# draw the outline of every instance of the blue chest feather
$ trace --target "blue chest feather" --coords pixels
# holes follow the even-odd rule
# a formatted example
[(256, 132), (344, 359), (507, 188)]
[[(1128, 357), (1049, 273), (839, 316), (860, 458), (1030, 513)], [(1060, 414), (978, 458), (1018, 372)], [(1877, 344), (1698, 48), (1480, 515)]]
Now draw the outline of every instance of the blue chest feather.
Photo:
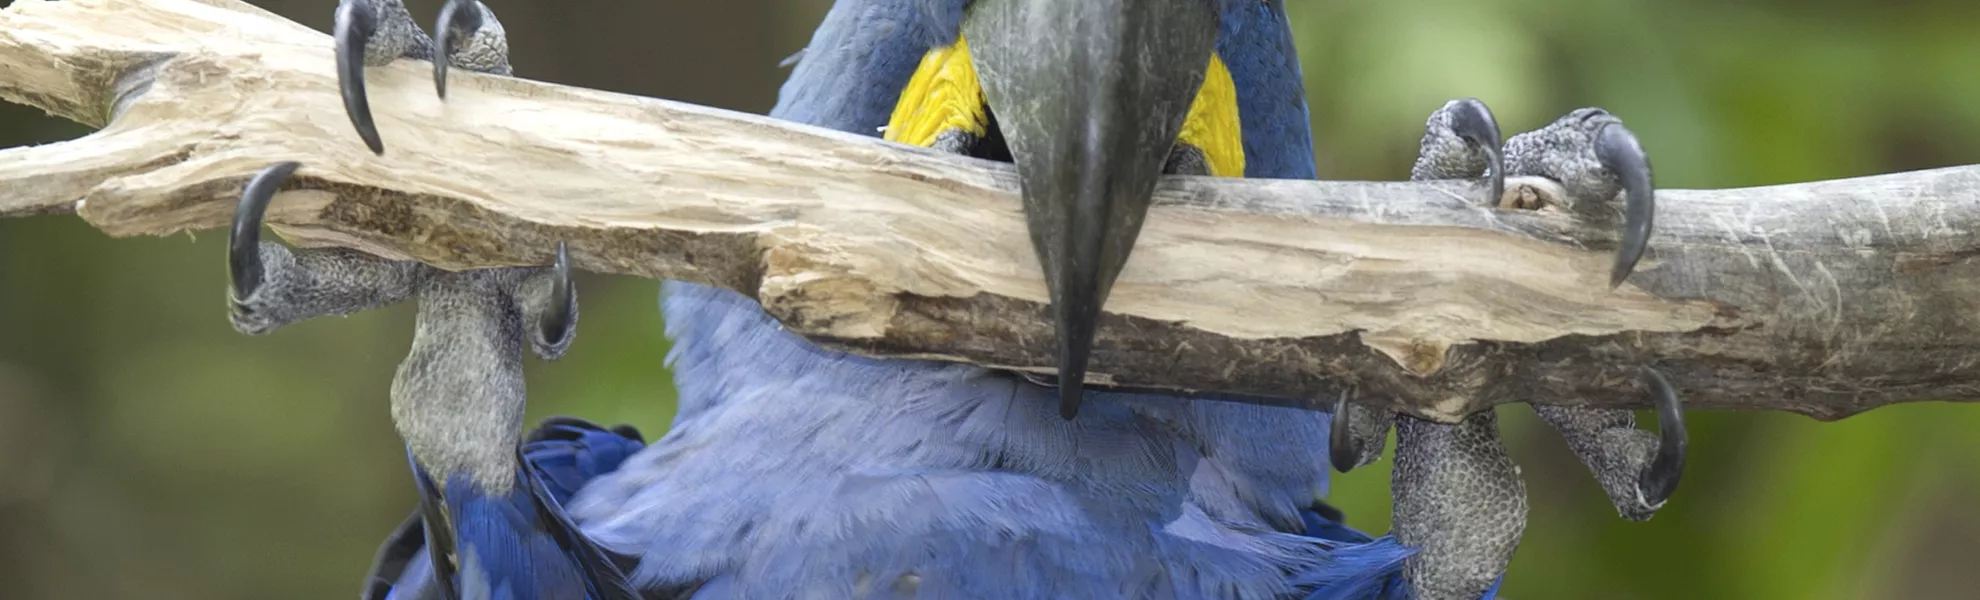
[[(633, 580), (654, 587), (699, 586), (695, 598), (852, 597), (860, 593), (1003, 598), (1122, 597), (1372, 597), (1392, 581), (1407, 553), (1390, 539), (1372, 540), (1337, 525), (1311, 524), (1308, 508), (1327, 492), (1327, 413), (1155, 395), (1091, 391), (1077, 421), (1059, 419), (1052, 391), (1012, 375), (964, 365), (908, 360), (878, 360), (828, 351), (785, 331), (752, 300), (727, 290), (668, 281), (662, 299), (681, 405), (668, 435), (584, 487), (567, 508), (592, 539), (613, 551), (641, 558)], [(784, 88), (770, 116), (875, 137), (927, 49), (954, 40), (963, 0), (842, 0), (833, 6)], [(1313, 177), (1306, 107), (1284, 15), (1276, 3), (1222, 0), (1226, 18), (1218, 48), (1237, 85), (1248, 177)]]

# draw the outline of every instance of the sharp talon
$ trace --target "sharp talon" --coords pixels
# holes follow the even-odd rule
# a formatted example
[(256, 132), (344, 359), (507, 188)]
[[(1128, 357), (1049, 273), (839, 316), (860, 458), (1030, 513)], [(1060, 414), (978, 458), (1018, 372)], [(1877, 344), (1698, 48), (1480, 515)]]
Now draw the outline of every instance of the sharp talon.
[(1638, 493), (1645, 505), (1654, 510), (1661, 507), (1676, 491), (1683, 471), (1688, 437), (1683, 420), (1681, 402), (1674, 389), (1660, 372), (1646, 368), (1646, 378), (1657, 398), (1657, 414), (1659, 425), (1660, 441), (1656, 457), (1638, 480)]
[(1337, 472), (1345, 474), (1353, 469), (1359, 454), (1353, 442), (1349, 413), (1351, 409), (1348, 400), (1348, 392), (1343, 390), (1336, 402), (1330, 424), (1329, 454), (1332, 465)]
[(562, 343), (575, 319), (574, 310), (574, 288), (571, 278), (571, 271), (568, 254), (565, 242), (559, 241), (557, 248), (557, 256), (553, 267), (555, 275), (550, 306), (540, 322), (542, 338), (548, 345), (555, 346)]
[(262, 285), (264, 272), (259, 249), (259, 230), (267, 207), (281, 187), (301, 164), (295, 161), (286, 161), (273, 164), (258, 172), (246, 185), (237, 206), (229, 237), (228, 267), (231, 278), (230, 297), (238, 303), (251, 295)]
[(1487, 175), (1488, 193), (1487, 204), (1497, 205), (1504, 194), (1505, 167), (1500, 129), (1491, 111), (1483, 102), (1472, 97), (1459, 102), (1451, 123), (1452, 129), (1458, 136), (1488, 155)]
[(343, 0), (336, 9), (333, 30), (340, 91), (347, 113), (359, 135), (374, 154), (382, 155), (383, 147), (369, 108), (364, 79), (364, 62), (366, 45), (376, 32), (378, 16), (368, 0)]
[(446, 78), (455, 39), (466, 40), (483, 25), (482, 11), (475, 0), (449, 0), (441, 7), (435, 26), (435, 37), (434, 79), (438, 95), (443, 101), (446, 96)]
[(1601, 164), (1620, 179), (1626, 195), (1626, 204), (1622, 241), (1612, 270), (1611, 287), (1615, 288), (1627, 279), (1646, 249), (1653, 226), (1654, 208), (1654, 191), (1651, 164), (1635, 135), (1619, 123), (1610, 123), (1597, 132), (1596, 153)]

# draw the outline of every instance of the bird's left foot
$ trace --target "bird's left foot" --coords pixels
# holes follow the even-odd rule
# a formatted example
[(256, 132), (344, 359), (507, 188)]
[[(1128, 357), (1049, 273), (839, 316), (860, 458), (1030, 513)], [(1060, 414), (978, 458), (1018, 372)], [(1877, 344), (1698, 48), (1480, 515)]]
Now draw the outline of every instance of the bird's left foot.
[(1636, 428), (1634, 412), (1623, 409), (1596, 409), (1543, 405), (1534, 405), (1535, 412), (1561, 434), (1570, 448), (1591, 471), (1622, 517), (1631, 521), (1649, 520), (1675, 492), (1683, 470), (1688, 436), (1682, 419), (1681, 404), (1676, 392), (1662, 375), (1653, 370), (1646, 370), (1645, 380), (1656, 402), (1660, 432), (1653, 434)]
[(1615, 116), (1600, 108), (1580, 108), (1540, 129), (1512, 137), (1500, 149), (1497, 125), (1488, 108), (1477, 99), (1452, 100), (1429, 117), (1418, 160), (1412, 169), (1412, 180), (1453, 179), (1485, 177), (1488, 181), (1484, 202), (1505, 209), (1562, 209), (1596, 221), (1615, 221), (1612, 200), (1622, 196), (1621, 238), (1611, 271), (1610, 286), (1615, 287), (1626, 281), (1647, 249), (1654, 218), (1654, 185), (1649, 159), (1632, 132)]
[[(1477, 100), (1453, 101), (1431, 118), (1422, 154), (1413, 173), (1423, 179), (1477, 176), (1481, 170), (1505, 174), (1505, 184), (1491, 187), (1500, 209), (1562, 209), (1589, 219), (1614, 219), (1612, 199), (1623, 196), (1622, 236), (1609, 281), (1612, 288), (1624, 283), (1647, 248), (1654, 218), (1654, 187), (1650, 161), (1633, 133), (1615, 116), (1599, 108), (1576, 109), (1543, 128), (1507, 139), (1503, 152), (1489, 152), (1480, 142), (1497, 138), (1490, 112)], [(1659, 434), (1637, 430), (1630, 410), (1535, 406), (1536, 412), (1564, 436), (1573, 450), (1592, 471), (1624, 518), (1636, 521), (1647, 520), (1674, 492), (1682, 471), (1687, 440), (1679, 398), (1661, 374), (1649, 369), (1645, 380), (1658, 410)]]
[[(1579, 109), (1541, 129), (1500, 142), (1500, 131), (1489, 109), (1475, 98), (1449, 101), (1429, 118), (1412, 180), (1482, 178), (1481, 203), (1504, 209), (1558, 209), (1590, 219), (1616, 220), (1612, 200), (1622, 195), (1621, 238), (1609, 282), (1612, 288), (1626, 280), (1647, 248), (1655, 206), (1649, 161), (1633, 134), (1614, 116), (1597, 108)], [(1469, 600), (1488, 592), (1509, 562), (1525, 523), (1525, 490), (1516, 468), (1505, 455), (1490, 411), (1469, 416), (1457, 426), (1433, 423), (1406, 416), (1392, 417), (1398, 428), (1396, 470), (1392, 484), (1396, 500), (1395, 531), (1399, 541), (1420, 549), (1404, 572), (1417, 597)], [(1660, 436), (1637, 430), (1629, 411), (1536, 406), (1542, 417), (1556, 426), (1595, 474), (1626, 519), (1648, 518), (1673, 492), (1682, 469), (1686, 439), (1677, 395), (1663, 377), (1651, 370), (1648, 381), (1659, 406)], [(1341, 403), (1337, 409), (1333, 450), (1337, 469), (1367, 461), (1370, 439), (1379, 453), (1379, 432), (1385, 432), (1388, 412)]]

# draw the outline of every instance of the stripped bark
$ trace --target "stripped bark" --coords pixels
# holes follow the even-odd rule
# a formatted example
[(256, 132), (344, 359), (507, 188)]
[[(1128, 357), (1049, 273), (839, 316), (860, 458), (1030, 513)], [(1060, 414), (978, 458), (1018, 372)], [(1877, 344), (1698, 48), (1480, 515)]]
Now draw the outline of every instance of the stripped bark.
[[(298, 245), (338, 245), (453, 269), (548, 264), (556, 240), (567, 240), (576, 265), (587, 270), (720, 285), (756, 297), (790, 328), (826, 345), (875, 355), (926, 357), (1049, 373), (1054, 359), (1044, 285), (1026, 236), (1010, 167), (717, 109), (531, 81), (454, 72), (448, 101), (436, 99), (424, 62), (370, 69), (371, 103), (388, 152), (374, 157), (355, 136), (339, 103), (329, 37), (236, 0), (21, 0), (0, 13), (0, 96), (101, 129), (79, 140), (0, 151), (0, 216), (71, 211), (113, 236), (158, 235), (226, 225), (244, 180), (271, 161), (304, 162), (266, 219)], [(1346, 384), (1359, 398), (1444, 422), (1504, 402), (1646, 407), (1636, 368), (1653, 364), (1671, 376), (1691, 408), (1787, 410), (1830, 420), (1899, 401), (1980, 401), (1980, 236), (1980, 165), (1855, 179), (1747, 189), (1661, 191), (1653, 248), (1628, 284), (1607, 289), (1615, 225), (1557, 211), (1510, 211), (1477, 206), (1473, 184), (1276, 181), (1170, 177), (1109, 302), (1091, 365), (1097, 383), (1266, 395), (1321, 408)]]

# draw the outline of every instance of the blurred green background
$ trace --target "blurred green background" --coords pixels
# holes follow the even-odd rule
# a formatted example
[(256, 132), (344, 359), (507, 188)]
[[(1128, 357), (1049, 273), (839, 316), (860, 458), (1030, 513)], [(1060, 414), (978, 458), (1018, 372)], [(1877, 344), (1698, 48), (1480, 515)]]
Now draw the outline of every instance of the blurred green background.
[[(387, 387), (411, 334), (411, 305), (296, 325), (262, 338), (237, 335), (224, 317), (224, 234), (111, 240), (70, 216), (0, 220), (0, 598), (352, 598), (377, 544), (415, 502), (402, 453), (387, 416)], [(1323, 178), (1405, 179), (1426, 115), (1448, 98), (1477, 95), (1492, 105), (1508, 134), (1533, 129), (1578, 106), (1601, 105), (1624, 117), (1652, 153), (1661, 187), (1750, 186), (1980, 162), (1980, 2), (1791, 0), (1292, 0)], [(1529, 481), (1533, 519), (1504, 589), (1517, 598), (1980, 598), (1980, 406), (1933, 403), (1890, 407), (1832, 424), (1786, 414), (1695, 413), (1686, 483), (1672, 505), (1648, 524), (1622, 523), (1581, 466), (1524, 406), (1501, 409), (1512, 448)], [(486, 0), (505, 20), (519, 76), (757, 112), (767, 111), (784, 74), (775, 63), (803, 46), (829, 1), (632, 2)], [(555, 413), (640, 425), (651, 437), (664, 431), (674, 407), (653, 281), (585, 275), (580, 281), (586, 315), (574, 350), (559, 363), (530, 365), (531, 419)], [(1386, 461), (1337, 480), (1335, 498), (1356, 526), (1384, 532), (1389, 508)], [(0, 148), (74, 138), (86, 131), (24, 107), (0, 104)], [(333, 1), (265, 0), (256, 3), (327, 32)], [(439, 0), (408, 0), (424, 23)]]

